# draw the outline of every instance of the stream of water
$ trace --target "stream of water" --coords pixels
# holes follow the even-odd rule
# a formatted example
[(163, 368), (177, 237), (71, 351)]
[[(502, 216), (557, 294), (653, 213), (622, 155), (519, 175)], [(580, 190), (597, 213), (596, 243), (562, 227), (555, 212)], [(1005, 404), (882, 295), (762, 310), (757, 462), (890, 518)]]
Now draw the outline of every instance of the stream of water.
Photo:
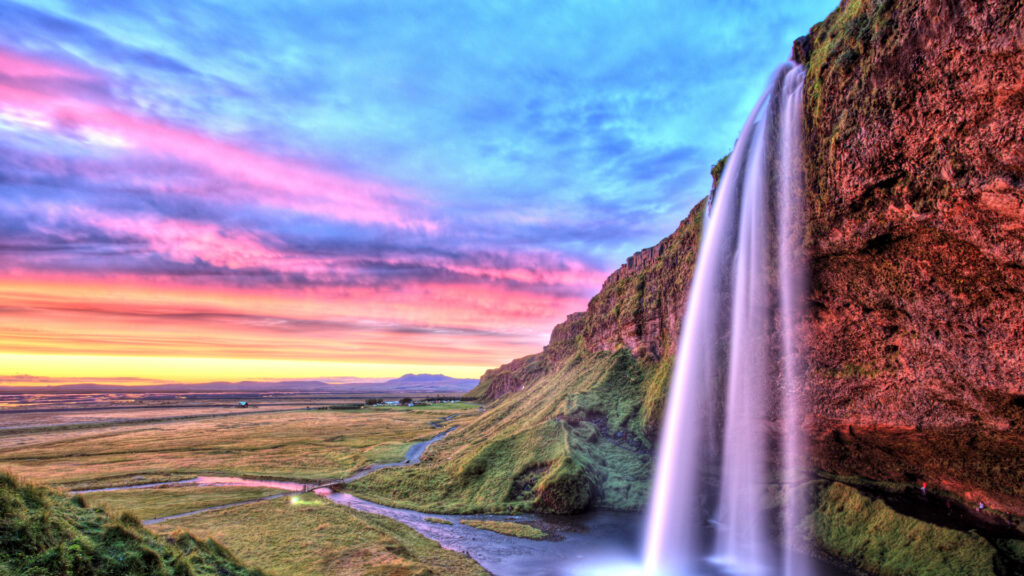
[[(344, 493), (334, 493), (329, 488), (294, 482), (218, 476), (202, 476), (179, 481), (154, 483), (74, 491), (75, 494), (146, 489), (173, 486), (207, 486), (275, 488), (286, 492), (261, 498), (215, 506), (145, 521), (146, 526), (203, 513), (295, 495), (310, 490), (335, 503), (363, 512), (389, 517), (406, 525), (446, 548), (467, 554), (491, 573), (500, 576), (623, 576), (639, 573), (640, 541), (642, 515), (603, 511), (574, 516), (475, 514), (471, 515), (431, 514), (381, 505)], [(540, 541), (513, 537), (461, 524), (463, 519), (509, 521), (529, 524), (546, 532), (548, 537)], [(390, 466), (406, 466), (418, 463), (429, 445), (443, 438), (452, 428), (426, 441), (411, 446), (404, 459)], [(384, 467), (377, 465), (348, 477), (349, 481)], [(443, 519), (451, 524), (431, 522), (426, 518)], [(821, 571), (823, 575), (840, 573)]]
[(452, 427), (426, 441), (413, 444), (406, 453), (403, 460), (397, 462), (376, 464), (355, 473), (343, 479), (344, 483), (350, 483), (378, 470), (391, 467), (400, 467), (418, 464), (426, 450), (430, 445), (442, 439), (448, 434), (456, 429), (457, 425)]
[[(719, 186), (710, 205), (689, 294), (657, 456), (653, 490), (645, 539), (645, 573), (650, 574), (725, 574), (743, 576), (810, 576), (815, 568), (794, 552), (804, 505), (796, 489), (802, 447), (797, 389), (802, 385), (799, 341), (794, 332), (804, 295), (801, 214), (801, 133), (804, 70), (790, 61), (778, 69), (748, 119), (725, 166)], [(775, 518), (765, 505), (772, 484), (784, 495), (781, 513)], [(780, 431), (782, 438), (772, 438), (772, 428)]]

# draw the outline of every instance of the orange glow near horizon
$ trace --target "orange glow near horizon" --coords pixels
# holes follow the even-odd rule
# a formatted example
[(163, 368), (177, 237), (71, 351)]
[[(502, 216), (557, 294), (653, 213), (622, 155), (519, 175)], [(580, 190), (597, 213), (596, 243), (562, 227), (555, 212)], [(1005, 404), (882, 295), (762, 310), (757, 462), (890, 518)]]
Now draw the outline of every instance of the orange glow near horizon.
[(484, 371), (494, 366), (485, 366), (339, 362), (306, 360), (239, 358), (221, 358), (48, 354), (12, 354), (0, 353), (0, 366), (19, 366), (27, 373), (53, 380), (39, 383), (13, 380), (8, 374), (0, 375), (0, 392), (4, 386), (47, 385), (65, 384), (75, 381), (96, 383), (145, 384), (165, 382), (186, 383), (198, 383), (218, 381), (320, 379), (341, 375), (369, 379), (399, 376), (406, 373), (439, 373), (458, 378), (479, 378)]
[(27, 273), (0, 275), (0, 385), (27, 385), (26, 377), (63, 383), (69, 378), (91, 381), (133, 377), (141, 383), (157, 381), (193, 382), (340, 377), (394, 377), (406, 373), (442, 373), (456, 377), (472, 378), (515, 357), (535, 352), (546, 343), (550, 326), (564, 318), (563, 310), (584, 305), (576, 300), (533, 294), (511, 293), (499, 287), (424, 285), (404, 289), (328, 288), (302, 290), (249, 289), (187, 285), (166, 279), (108, 276), (101, 278), (56, 274)]

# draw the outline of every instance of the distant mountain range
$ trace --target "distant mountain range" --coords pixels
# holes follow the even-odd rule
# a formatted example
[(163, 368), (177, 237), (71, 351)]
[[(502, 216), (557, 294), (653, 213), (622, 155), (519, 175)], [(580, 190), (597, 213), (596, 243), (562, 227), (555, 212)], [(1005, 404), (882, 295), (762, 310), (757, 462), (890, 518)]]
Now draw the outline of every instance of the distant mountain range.
[(122, 393), (326, 393), (363, 394), (429, 394), (460, 395), (474, 388), (478, 383), (478, 379), (459, 379), (440, 374), (408, 374), (389, 380), (369, 379), (365, 382), (334, 382), (318, 380), (215, 382), (192, 384), (179, 383), (144, 385), (128, 385), (84, 383), (49, 386), (0, 386), (0, 394), (27, 394), (50, 393), (57, 394)]

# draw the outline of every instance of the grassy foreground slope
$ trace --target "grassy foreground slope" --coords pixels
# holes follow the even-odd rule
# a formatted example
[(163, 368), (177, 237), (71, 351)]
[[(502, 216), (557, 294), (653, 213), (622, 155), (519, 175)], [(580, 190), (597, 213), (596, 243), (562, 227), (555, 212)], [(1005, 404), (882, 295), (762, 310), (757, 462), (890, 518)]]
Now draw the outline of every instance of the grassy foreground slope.
[(39, 486), (18, 483), (9, 475), (0, 473), (0, 576), (107, 575), (170, 576), (255, 576), (263, 573), (244, 567), (213, 540), (201, 541), (181, 532), (159, 537), (142, 527), (138, 520), (127, 514), (114, 519), (101, 510), (85, 507), (82, 499), (68, 497)]

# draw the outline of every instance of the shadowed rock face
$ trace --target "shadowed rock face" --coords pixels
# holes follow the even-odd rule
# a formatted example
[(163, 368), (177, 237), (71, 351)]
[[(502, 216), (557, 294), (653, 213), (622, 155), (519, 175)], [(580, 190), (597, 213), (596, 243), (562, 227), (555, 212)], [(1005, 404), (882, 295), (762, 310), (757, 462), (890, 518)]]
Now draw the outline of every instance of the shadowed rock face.
[[(861, 0), (848, 1), (794, 45), (794, 56), (808, 68), (805, 90), (805, 145), (811, 304), (803, 329), (808, 344), (807, 427), (813, 438), (813, 464), (827, 472), (903, 482), (924, 481), (968, 501), (979, 501), (1024, 517), (1024, 1)], [(645, 429), (655, 434), (695, 259), (704, 207), (702, 202), (659, 246), (639, 253), (611, 277), (583, 313), (573, 315), (555, 329), (545, 351), (487, 372), (473, 394), (490, 399), (530, 387), (539, 377), (575, 354), (624, 348), (653, 369), (645, 374)]]

